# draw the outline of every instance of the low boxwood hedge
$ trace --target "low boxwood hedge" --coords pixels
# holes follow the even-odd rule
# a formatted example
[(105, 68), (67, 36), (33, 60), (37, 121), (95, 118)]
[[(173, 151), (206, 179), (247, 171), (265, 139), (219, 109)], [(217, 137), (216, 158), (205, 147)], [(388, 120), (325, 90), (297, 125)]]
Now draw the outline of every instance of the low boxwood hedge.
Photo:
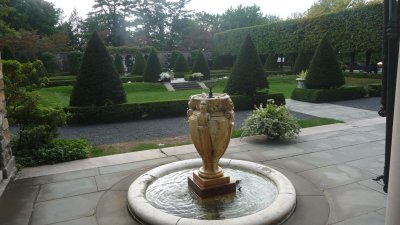
[(347, 72), (343, 72), (343, 74), (345, 77), (360, 78), (377, 79), (382, 79), (382, 74), (376, 73), (378, 74), (372, 73), (361, 73)]
[(293, 91), (291, 97), (292, 99), (302, 101), (316, 103), (330, 102), (334, 101), (347, 100), (353, 99), (362, 98), (366, 96), (366, 90), (362, 87), (343, 87), (335, 89), (315, 89), (295, 88)]
[(56, 80), (52, 81), (49, 81), (47, 85), (46, 86), (46, 87), (50, 87), (67, 86), (73, 86), (75, 84), (75, 80)]
[(380, 84), (371, 84), (367, 86), (368, 94), (371, 97), (380, 97), (381, 95), (382, 89), (382, 85)]
[(132, 82), (143, 82), (143, 76), (129, 76), (127, 77), (122, 77), (120, 78), (123, 83)]
[[(68, 122), (70, 124), (84, 124), (103, 123), (120, 121), (135, 120), (147, 118), (154, 118), (178, 116), (182, 116), (186, 115), (188, 104), (188, 100), (178, 100), (176, 101), (168, 101), (156, 102), (110, 105), (99, 107), (91, 106), (93, 107), (68, 107), (64, 110), (69, 113)], [(261, 104), (265, 105), (268, 99), (274, 99), (276, 104), (285, 104), (285, 99), (283, 94), (279, 93), (272, 94), (261, 94), (253, 96), (230, 96), (235, 106), (235, 110), (239, 110), (254, 109), (254, 106)]]

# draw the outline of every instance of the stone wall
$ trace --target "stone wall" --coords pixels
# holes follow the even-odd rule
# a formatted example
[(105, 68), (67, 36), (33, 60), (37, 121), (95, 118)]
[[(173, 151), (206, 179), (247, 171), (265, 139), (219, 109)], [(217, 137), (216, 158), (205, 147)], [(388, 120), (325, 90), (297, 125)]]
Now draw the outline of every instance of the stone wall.
[(2, 69), (2, 65), (0, 62), (0, 184), (4, 180), (12, 176), (15, 171), (15, 159), (12, 153), (10, 144), (11, 136), (8, 121), (6, 117), (6, 105), (4, 89), (4, 83)]

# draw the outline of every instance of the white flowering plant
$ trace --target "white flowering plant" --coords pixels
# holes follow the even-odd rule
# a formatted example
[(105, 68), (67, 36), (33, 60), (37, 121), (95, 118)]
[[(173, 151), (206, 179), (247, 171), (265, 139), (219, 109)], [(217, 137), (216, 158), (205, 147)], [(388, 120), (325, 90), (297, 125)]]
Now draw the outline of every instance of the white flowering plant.
[(202, 73), (198, 72), (194, 73), (193, 72), (192, 76), (194, 79), (195, 80), (201, 80), (205, 77), (204, 76)]
[(159, 76), (159, 81), (164, 82), (168, 82), (172, 80), (174, 76), (174, 75), (173, 71), (170, 71), (166, 72), (162, 72)]
[(289, 112), (285, 106), (279, 106), (270, 102), (264, 107), (261, 105), (254, 110), (250, 116), (246, 119), (242, 128), (243, 131), (241, 135), (242, 137), (247, 136), (258, 135), (262, 134), (266, 135), (270, 139), (288, 139), (293, 138), (299, 134), (300, 130), (300, 126), (296, 119)]

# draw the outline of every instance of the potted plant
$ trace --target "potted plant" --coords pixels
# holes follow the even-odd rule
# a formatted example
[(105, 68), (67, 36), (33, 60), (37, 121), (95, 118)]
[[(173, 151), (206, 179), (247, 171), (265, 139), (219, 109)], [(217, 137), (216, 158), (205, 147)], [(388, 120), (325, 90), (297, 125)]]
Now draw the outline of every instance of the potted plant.
[(297, 74), (298, 78), (296, 78), (297, 84), (297, 88), (306, 88), (305, 81), (308, 74), (308, 70), (303, 70), (303, 72), (302, 70), (298, 76)]
[(172, 75), (174, 75), (172, 71), (167, 71), (169, 72), (162, 72), (159, 76), (159, 80), (157, 81), (164, 82), (170, 82), (173, 78), (174, 76)]
[(263, 134), (269, 139), (273, 140), (280, 139), (289, 139), (294, 137), (299, 134), (300, 130), (300, 126), (297, 121), (289, 112), (286, 107), (282, 105), (280, 107), (272, 102), (268, 102), (266, 106), (264, 107), (261, 105), (254, 110), (250, 116), (246, 119), (242, 128), (242, 137), (247, 136), (258, 135)]

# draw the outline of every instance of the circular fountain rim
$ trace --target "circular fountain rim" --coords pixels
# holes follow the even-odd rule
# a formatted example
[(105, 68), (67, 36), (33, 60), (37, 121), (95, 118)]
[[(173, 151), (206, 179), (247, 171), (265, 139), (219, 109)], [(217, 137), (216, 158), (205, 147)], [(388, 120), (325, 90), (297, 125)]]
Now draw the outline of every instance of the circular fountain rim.
[(226, 225), (257, 224), (280, 224), (290, 217), (293, 212), (296, 205), (296, 192), (294, 187), (288, 178), (278, 171), (267, 166), (251, 162), (241, 160), (225, 159), (220, 159), (220, 165), (224, 168), (229, 168), (247, 171), (267, 177), (274, 182), (278, 190), (277, 196), (275, 200), (270, 206), (255, 213), (241, 217), (221, 220), (201, 220), (181, 217), (166, 213), (161, 210), (156, 208), (150, 204), (146, 198), (146, 191), (148, 187), (152, 182), (161, 177), (176, 171), (184, 169), (200, 167), (202, 163), (201, 159), (190, 159), (171, 163), (157, 167), (139, 176), (130, 186), (128, 192), (128, 208), (133, 216), (145, 224), (176, 224), (180, 225), (189, 224), (193, 225), (200, 224), (212, 225), (210, 224)]

